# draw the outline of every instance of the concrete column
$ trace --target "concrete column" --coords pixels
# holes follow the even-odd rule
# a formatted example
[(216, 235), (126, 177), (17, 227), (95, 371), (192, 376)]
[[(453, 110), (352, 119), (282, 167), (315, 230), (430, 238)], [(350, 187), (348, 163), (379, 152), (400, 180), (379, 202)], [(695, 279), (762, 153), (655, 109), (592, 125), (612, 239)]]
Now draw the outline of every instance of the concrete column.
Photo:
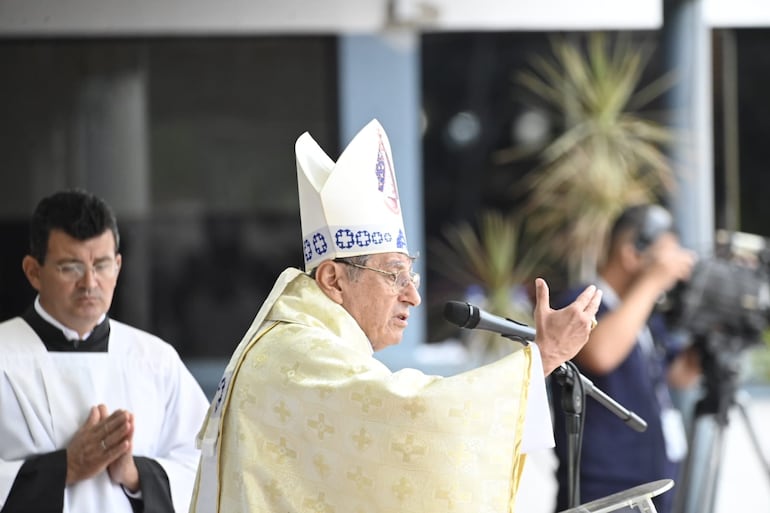
[[(711, 30), (704, 19), (704, 0), (674, 0), (664, 2), (664, 48), (668, 61), (668, 67), (676, 74), (677, 82), (668, 97), (673, 127), (676, 131), (676, 140), (670, 150), (677, 176), (678, 188), (672, 196), (672, 209), (680, 230), (683, 244), (703, 255), (710, 255), (714, 244), (715, 219), (713, 165), (712, 52)], [(689, 459), (682, 464), (682, 474), (676, 484), (674, 508), (675, 513), (711, 512), (713, 504), (713, 492), (706, 477), (711, 470), (712, 457), (719, 449), (715, 431), (716, 425), (712, 417), (697, 415), (689, 420)], [(678, 404), (689, 419), (694, 410), (698, 397), (697, 391), (677, 395)]]
[(668, 68), (674, 71), (678, 80), (668, 96), (673, 127), (676, 131), (676, 142), (671, 145), (670, 152), (677, 173), (678, 187), (672, 198), (672, 209), (681, 231), (683, 244), (702, 254), (709, 253), (713, 247), (715, 225), (714, 218), (713, 154), (712, 63), (711, 29), (703, 19), (703, 0), (674, 0), (665, 2), (664, 47), (668, 62)]
[[(422, 255), (415, 263), (416, 271), (424, 275), (425, 264), (423, 208), (420, 114), (420, 58), (419, 35), (408, 31), (395, 31), (384, 35), (345, 35), (339, 37), (339, 84), (340, 140), (345, 145), (371, 118), (377, 118), (386, 130), (390, 140), (410, 251)], [(413, 350), (427, 339), (427, 308), (424, 304), (412, 311), (403, 341), (397, 346), (376, 354), (392, 368), (411, 366)], [(421, 292), (424, 297), (425, 287), (421, 286)]]
[(78, 85), (74, 106), (73, 125), (72, 185), (81, 186), (102, 197), (112, 206), (118, 218), (124, 262), (112, 311), (120, 310), (118, 319), (144, 328), (150, 328), (151, 312), (150, 267), (148, 221), (150, 203), (146, 71), (141, 51), (134, 45), (118, 51), (104, 52), (97, 48), (88, 53), (87, 59), (90, 70)]

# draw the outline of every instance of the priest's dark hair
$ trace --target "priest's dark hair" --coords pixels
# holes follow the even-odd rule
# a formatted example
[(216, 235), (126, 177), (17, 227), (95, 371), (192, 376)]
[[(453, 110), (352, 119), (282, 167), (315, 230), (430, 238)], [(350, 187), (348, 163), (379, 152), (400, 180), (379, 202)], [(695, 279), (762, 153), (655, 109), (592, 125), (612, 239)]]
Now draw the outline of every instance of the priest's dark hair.
[(57, 229), (80, 241), (84, 241), (100, 235), (109, 229), (114, 237), (116, 255), (119, 248), (119, 235), (116, 218), (110, 206), (102, 199), (86, 191), (79, 189), (73, 189), (58, 192), (41, 200), (38, 204), (32, 216), (30, 224), (30, 255), (37, 259), (39, 263), (44, 264), (51, 231)]

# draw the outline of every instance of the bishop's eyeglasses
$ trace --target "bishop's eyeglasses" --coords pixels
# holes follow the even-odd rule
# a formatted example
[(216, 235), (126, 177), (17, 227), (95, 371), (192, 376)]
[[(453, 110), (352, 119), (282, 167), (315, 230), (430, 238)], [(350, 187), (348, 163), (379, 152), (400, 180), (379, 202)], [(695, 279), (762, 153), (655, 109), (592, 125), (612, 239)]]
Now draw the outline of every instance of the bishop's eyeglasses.
[(398, 293), (402, 292), (411, 284), (418, 290), (420, 283), (420, 275), (412, 271), (387, 271), (341, 259), (336, 262), (338, 262), (358, 268), (372, 271), (389, 277), (390, 282), (394, 293)]

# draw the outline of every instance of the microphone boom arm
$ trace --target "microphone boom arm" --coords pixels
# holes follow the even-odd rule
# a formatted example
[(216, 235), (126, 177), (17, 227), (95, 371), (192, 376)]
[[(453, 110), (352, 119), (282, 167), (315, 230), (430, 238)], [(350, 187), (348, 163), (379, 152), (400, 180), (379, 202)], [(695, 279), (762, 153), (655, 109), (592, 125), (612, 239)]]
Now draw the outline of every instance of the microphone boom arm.
[(566, 364), (562, 364), (553, 372), (556, 380), (563, 384), (574, 385), (575, 379), (579, 379), (585, 394), (590, 396), (599, 403), (620, 419), (627, 425), (638, 432), (644, 432), (647, 428), (647, 422), (635, 413), (629, 410), (613, 399), (600, 389), (594, 385), (592, 381), (587, 378), (581, 373), (577, 371), (577, 376)]

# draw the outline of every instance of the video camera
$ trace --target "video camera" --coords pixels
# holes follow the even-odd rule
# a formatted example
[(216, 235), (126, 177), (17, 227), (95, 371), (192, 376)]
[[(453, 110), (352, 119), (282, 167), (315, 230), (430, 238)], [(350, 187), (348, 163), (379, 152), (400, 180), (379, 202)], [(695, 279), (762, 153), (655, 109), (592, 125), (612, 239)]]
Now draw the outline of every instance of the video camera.
[(671, 327), (692, 334), (695, 344), (718, 336), (721, 345), (727, 341), (736, 352), (762, 340), (760, 336), (770, 321), (770, 244), (767, 239), (757, 235), (720, 230), (716, 232), (714, 256), (700, 259), (696, 265), (689, 281), (678, 284), (665, 298), (663, 310)]

